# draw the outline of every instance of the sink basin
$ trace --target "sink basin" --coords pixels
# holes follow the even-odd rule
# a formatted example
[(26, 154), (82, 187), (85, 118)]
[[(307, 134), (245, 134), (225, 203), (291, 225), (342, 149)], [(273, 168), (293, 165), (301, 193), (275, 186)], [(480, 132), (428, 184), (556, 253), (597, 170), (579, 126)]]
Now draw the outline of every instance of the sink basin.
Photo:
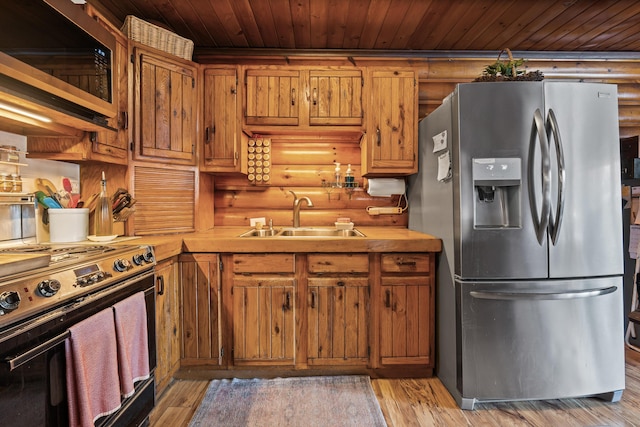
[(240, 235), (239, 237), (271, 237), (275, 236), (278, 232), (280, 230), (273, 228), (275, 229), (262, 229), (260, 230), (256, 229), (252, 229)]
[(239, 237), (365, 237), (365, 235), (356, 229), (346, 230), (331, 228), (301, 228), (267, 229), (258, 230), (256, 229), (252, 229), (240, 235)]
[(348, 230), (329, 228), (288, 228), (283, 230), (277, 235), (284, 237), (365, 237), (365, 235), (359, 231), (354, 229)]

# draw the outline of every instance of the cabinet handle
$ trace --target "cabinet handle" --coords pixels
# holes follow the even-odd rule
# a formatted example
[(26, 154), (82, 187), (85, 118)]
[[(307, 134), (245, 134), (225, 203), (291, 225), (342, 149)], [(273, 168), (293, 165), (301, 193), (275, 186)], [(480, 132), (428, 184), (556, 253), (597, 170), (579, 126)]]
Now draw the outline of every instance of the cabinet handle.
[(386, 290), (385, 293), (385, 306), (386, 308), (390, 308), (391, 306), (391, 294), (390, 290)]
[(312, 101), (312, 102), (314, 106), (317, 105), (317, 88), (313, 88)]
[(215, 134), (215, 124), (212, 128), (208, 127), (206, 127), (205, 132), (205, 142), (208, 144), (210, 141), (212, 133), (213, 134)]
[(165, 289), (164, 276), (158, 276), (156, 277), (157, 287), (157, 294), (160, 295), (164, 295)]
[(291, 91), (291, 105), (294, 106), (295, 106), (295, 96), (296, 92), (295, 88), (292, 88)]
[(399, 260), (397, 263), (397, 265), (402, 266), (416, 266), (416, 261), (407, 261)]
[(129, 122), (128, 113), (127, 111), (123, 111), (122, 113), (121, 111), (121, 129), (126, 130), (127, 130), (129, 126)]
[(381, 146), (381, 134), (379, 126), (378, 128), (377, 126), (376, 131), (377, 146)]
[(315, 308), (316, 302), (315, 304), (316, 298), (316, 293), (317, 292), (313, 291), (311, 293), (311, 308), (314, 309), (316, 309)]
[(285, 308), (288, 310), (292, 309), (291, 308), (291, 303), (290, 301), (291, 295), (289, 291), (286, 292), (286, 297)]

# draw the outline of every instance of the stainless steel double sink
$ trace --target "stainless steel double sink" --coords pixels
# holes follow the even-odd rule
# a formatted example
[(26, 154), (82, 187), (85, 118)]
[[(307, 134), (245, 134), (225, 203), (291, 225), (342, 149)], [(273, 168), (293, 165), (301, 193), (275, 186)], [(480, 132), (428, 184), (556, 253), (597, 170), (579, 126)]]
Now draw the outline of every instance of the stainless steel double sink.
[(341, 237), (345, 238), (350, 237), (366, 237), (363, 233), (355, 229), (339, 229), (327, 227), (296, 227), (292, 228), (253, 229), (241, 234), (239, 237), (314, 237), (320, 238), (323, 237)]

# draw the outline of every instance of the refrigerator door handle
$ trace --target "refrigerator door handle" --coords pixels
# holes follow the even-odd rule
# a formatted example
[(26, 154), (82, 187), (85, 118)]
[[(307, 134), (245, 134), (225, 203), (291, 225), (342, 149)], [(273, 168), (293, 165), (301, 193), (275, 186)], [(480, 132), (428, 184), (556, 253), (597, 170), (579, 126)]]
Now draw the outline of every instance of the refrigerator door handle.
[(557, 292), (515, 292), (493, 291), (471, 291), (470, 294), (473, 298), (493, 300), (563, 300), (601, 296), (613, 293), (617, 290), (617, 286), (613, 286), (603, 288), (577, 291)]
[(565, 179), (566, 173), (563, 149), (559, 127), (554, 111), (550, 108), (547, 123), (547, 138), (550, 138), (552, 133), (555, 142), (556, 158), (558, 170), (557, 185), (557, 203), (555, 217), (550, 215), (549, 223), (549, 227), (552, 244), (556, 244), (561, 226), (563, 217), (563, 213), (565, 202)]
[[(549, 147), (543, 116), (538, 108), (534, 113), (534, 117), (528, 161), (528, 190), (531, 209), (535, 229), (538, 242), (542, 245), (543, 239), (549, 223), (551, 205), (550, 201), (551, 197), (551, 173)], [(541, 164), (542, 198), (542, 204), (539, 218), (538, 216), (537, 201), (534, 184), (534, 161), (536, 134), (540, 142)]]

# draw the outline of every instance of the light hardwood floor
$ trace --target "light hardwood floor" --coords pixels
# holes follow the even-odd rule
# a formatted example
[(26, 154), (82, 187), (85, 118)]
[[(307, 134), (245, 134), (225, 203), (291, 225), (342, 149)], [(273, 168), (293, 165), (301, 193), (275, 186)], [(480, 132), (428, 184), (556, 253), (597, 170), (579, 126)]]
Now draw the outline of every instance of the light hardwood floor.
[[(418, 426), (560, 426), (566, 427), (577, 426), (640, 426), (640, 353), (627, 349), (626, 358), (626, 388), (621, 401), (617, 403), (609, 403), (592, 398), (483, 404), (477, 405), (475, 411), (464, 411), (458, 408), (455, 402), (437, 378), (415, 379), (373, 379), (372, 384), (389, 427)], [(205, 393), (208, 382), (200, 380), (176, 380), (160, 398), (150, 418), (150, 427), (171, 426), (186, 426)]]

